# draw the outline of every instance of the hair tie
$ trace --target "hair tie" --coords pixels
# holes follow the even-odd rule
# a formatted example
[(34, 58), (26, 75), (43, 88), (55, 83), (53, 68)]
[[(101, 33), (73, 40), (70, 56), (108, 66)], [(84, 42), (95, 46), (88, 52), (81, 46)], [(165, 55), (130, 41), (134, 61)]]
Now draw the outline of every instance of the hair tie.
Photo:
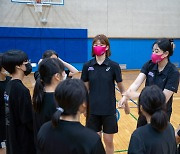
[(64, 109), (60, 107), (55, 108), (62, 113), (64, 112)]

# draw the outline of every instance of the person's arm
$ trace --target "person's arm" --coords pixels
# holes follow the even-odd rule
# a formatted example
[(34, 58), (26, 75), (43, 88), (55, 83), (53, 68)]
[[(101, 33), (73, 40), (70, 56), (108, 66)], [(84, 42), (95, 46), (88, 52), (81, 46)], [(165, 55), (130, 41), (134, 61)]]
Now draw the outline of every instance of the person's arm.
[(38, 66), (40, 63), (43, 59), (40, 59), (38, 62)]
[(163, 92), (166, 98), (166, 103), (167, 103), (173, 94), (175, 92), (165, 89), (164, 88)]
[(144, 73), (140, 73), (136, 79), (131, 85), (128, 89), (127, 92), (129, 95), (126, 95), (130, 97), (128, 98), (135, 98), (139, 97), (140, 93), (137, 92), (137, 91), (146, 78), (146, 75)]
[(69, 71), (70, 71), (69, 76), (71, 76), (76, 73), (79, 72), (75, 67), (68, 63), (59, 58), (59, 59)]
[(89, 92), (89, 76), (88, 67), (90, 67), (86, 64), (84, 64), (83, 67), (81, 75), (81, 77), (80, 77), (82, 81), (84, 81), (86, 87)]
[(84, 82), (85, 85), (89, 93), (89, 82)]
[[(125, 93), (125, 89), (123, 84), (124, 83), (121, 82), (117, 83), (117, 85), (122, 95)], [(128, 103), (127, 102), (123, 104), (125, 105), (123, 107), (126, 114), (129, 114), (130, 113), (130, 109)], [(119, 105), (119, 102), (118, 103)]]
[(178, 70), (176, 71), (169, 72), (166, 84), (164, 89), (163, 92), (165, 95), (166, 99), (166, 103), (167, 103), (173, 94), (177, 92), (179, 84), (179, 74)]
[[(88, 67), (85, 63), (83, 66), (83, 67), (80, 79), (83, 81), (89, 93), (89, 84), (88, 71)], [(87, 109), (85, 113), (84, 112), (84, 116), (86, 117), (86, 121), (88, 119), (89, 111), (89, 101), (87, 101)]]
[(127, 104), (128, 99), (138, 98), (140, 94), (141, 93), (137, 92), (138, 88), (139, 88), (146, 78), (146, 75), (144, 73), (140, 73), (136, 79), (131, 85), (126, 92), (122, 94), (123, 96), (121, 100), (120, 100), (118, 105), (120, 106), (118, 107), (124, 106), (122, 105)]
[[(88, 105), (90, 104), (87, 104), (87, 108), (86, 112), (83, 113), (83, 114), (87, 119), (88, 114), (87, 116), (88, 113), (89, 107)], [(89, 93), (89, 82), (84, 82), (85, 85)]]

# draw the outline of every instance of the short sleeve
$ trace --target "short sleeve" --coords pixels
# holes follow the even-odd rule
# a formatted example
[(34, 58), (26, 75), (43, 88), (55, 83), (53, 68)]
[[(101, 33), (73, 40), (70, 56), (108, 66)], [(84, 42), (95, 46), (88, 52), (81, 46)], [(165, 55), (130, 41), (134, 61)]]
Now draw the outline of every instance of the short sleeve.
[(144, 146), (143, 145), (142, 146), (143, 142), (140, 138), (136, 131), (132, 134), (130, 141), (128, 149), (128, 154), (144, 154), (145, 153), (143, 149)]
[(150, 61), (149, 61), (145, 63), (141, 69), (141, 73), (144, 73), (147, 77), (147, 75), (149, 71), (149, 69)]
[(173, 71), (171, 74), (170, 72), (168, 77), (167, 82), (164, 89), (167, 89), (176, 93), (177, 93), (179, 84), (179, 72), (177, 71)]
[(84, 82), (88, 82), (89, 81), (88, 72), (88, 66), (89, 65), (85, 64), (84, 63), (82, 71), (81, 78)]
[(122, 82), (122, 78), (121, 69), (119, 65), (116, 65), (116, 68), (114, 69), (115, 71), (115, 80), (118, 84), (118, 82)]
[(101, 141), (101, 139), (99, 139), (95, 145), (93, 150), (92, 153), (93, 154), (105, 154), (105, 150), (103, 145)]

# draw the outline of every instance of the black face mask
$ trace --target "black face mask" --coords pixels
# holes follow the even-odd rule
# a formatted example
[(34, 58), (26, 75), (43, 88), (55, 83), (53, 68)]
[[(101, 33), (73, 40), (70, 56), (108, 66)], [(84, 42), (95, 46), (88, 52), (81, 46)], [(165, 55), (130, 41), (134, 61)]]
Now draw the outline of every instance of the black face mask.
[(28, 64), (25, 64), (26, 68), (26, 72), (25, 70), (24, 73), (26, 76), (30, 74), (32, 70), (32, 67), (30, 63), (26, 63)]

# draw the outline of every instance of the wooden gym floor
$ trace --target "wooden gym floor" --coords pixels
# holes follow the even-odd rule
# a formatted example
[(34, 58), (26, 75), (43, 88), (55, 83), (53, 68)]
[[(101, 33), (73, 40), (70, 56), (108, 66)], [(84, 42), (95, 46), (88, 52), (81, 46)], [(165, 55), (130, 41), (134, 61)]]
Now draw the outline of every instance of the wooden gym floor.
[[(137, 120), (136, 120), (138, 116), (137, 109), (137, 105), (131, 101), (129, 101), (129, 104), (131, 108), (131, 111), (129, 115), (127, 115), (125, 114), (123, 109), (119, 109), (120, 113), (120, 119), (118, 122), (119, 131), (114, 137), (115, 153), (120, 153), (124, 154), (127, 153), (128, 146), (131, 134), (135, 130), (136, 126)], [(180, 90), (178, 90), (178, 93), (174, 94), (173, 109), (173, 111), (171, 121), (171, 122), (175, 129), (176, 128), (180, 122), (180, 98)], [(139, 73), (139, 71), (130, 71), (124, 70), (122, 71), (123, 79), (123, 83), (126, 89), (128, 88), (135, 79)], [(32, 94), (34, 85), (35, 83), (33, 76), (33, 74), (29, 75), (30, 76), (25, 77), (24, 81), (23, 81), (26, 86), (30, 89), (31, 94)], [(116, 97), (118, 101), (121, 97), (121, 96), (117, 89), (116, 92)], [(82, 114), (81, 119), (82, 124), (84, 124), (85, 119), (83, 115)], [(75, 78), (79, 78), (80, 77), (80, 73), (79, 73), (74, 76)], [(5, 154), (5, 150), (0, 150), (0, 154)], [(144, 85), (143, 85), (142, 85), (139, 90), (140, 92)], [(137, 102), (137, 100), (135, 100), (133, 101)]]

